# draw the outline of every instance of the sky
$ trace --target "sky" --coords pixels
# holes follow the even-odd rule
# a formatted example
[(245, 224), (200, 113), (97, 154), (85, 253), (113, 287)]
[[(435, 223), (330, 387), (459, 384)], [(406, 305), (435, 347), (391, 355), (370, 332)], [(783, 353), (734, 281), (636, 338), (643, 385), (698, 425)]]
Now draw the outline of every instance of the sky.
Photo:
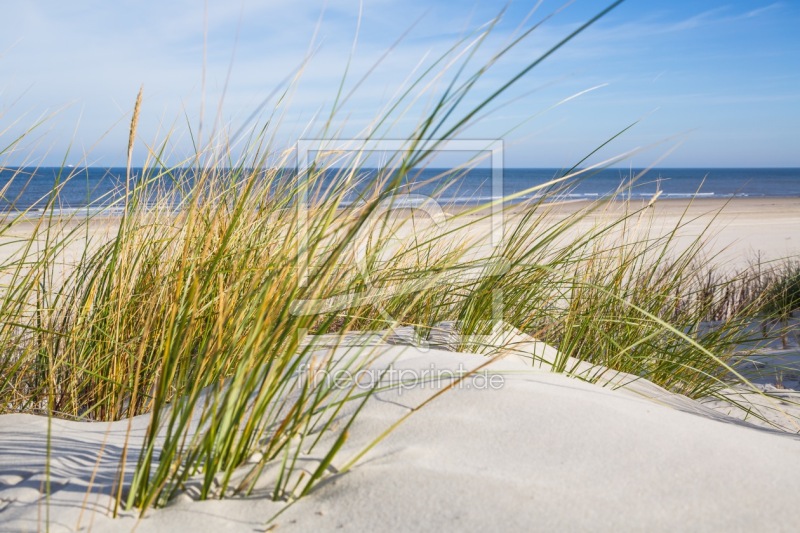
[[(115, 1), (5, 0), (0, 19), (0, 165), (125, 165), (129, 127), (137, 91), (144, 90), (133, 161), (137, 166), (156, 151), (173, 163), (186, 159), (199, 146), (224, 137), (239, 148), (250, 133), (264, 131), (271, 151), (291, 148), (298, 139), (363, 137), (389, 110), (387, 119), (375, 134), (388, 139), (407, 138), (455, 77), (465, 80), (523, 31), (542, 23), (485, 71), (448, 120), (464, 115), (610, 3), (593, 0), (527, 2), (390, 0), (231, 0)], [(707, 167), (800, 167), (800, 2), (745, 0), (627, 0), (553, 53), (504, 91), (453, 138), (502, 140), (505, 167), (569, 167), (588, 156), (591, 163), (621, 156), (616, 166)], [(342, 95), (331, 120), (338, 93)], [(494, 21), (491, 33), (481, 34)]]

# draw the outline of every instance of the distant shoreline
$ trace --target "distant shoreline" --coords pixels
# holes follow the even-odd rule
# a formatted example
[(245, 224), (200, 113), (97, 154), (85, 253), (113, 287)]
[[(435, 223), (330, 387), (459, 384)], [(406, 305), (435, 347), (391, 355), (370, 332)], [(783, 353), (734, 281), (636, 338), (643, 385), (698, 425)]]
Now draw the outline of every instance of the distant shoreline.
[[(794, 197), (779, 196), (775, 197), (716, 197), (674, 198), (659, 196), (652, 207), (657, 211), (676, 211), (687, 207), (693, 211), (732, 210), (769, 216), (774, 213), (764, 213), (761, 209), (768, 208), (797, 213), (800, 218), (800, 196)], [(635, 198), (628, 200), (614, 199), (598, 199), (566, 198), (535, 204), (521, 202), (507, 205), (507, 212), (513, 213), (526, 212), (532, 205), (539, 209), (549, 209), (562, 213), (574, 212), (589, 207), (595, 203), (605, 209), (621, 208), (627, 205), (633, 210), (644, 208), (651, 202), (649, 198)], [(33, 209), (21, 218), (34, 220), (45, 217), (53, 216), (60, 219), (68, 219), (72, 218), (83, 219), (86, 212), (90, 212), (92, 218), (97, 220), (102, 219), (112, 220), (121, 218), (122, 212), (110, 214), (110, 210), (119, 212), (120, 208), (92, 207), (83, 207), (64, 210), (55, 209), (52, 213), (48, 210)], [(454, 215), (482, 208), (487, 212), (491, 210), (491, 202), (455, 205), (443, 201), (438, 203), (446, 213)], [(0, 216), (9, 219), (21, 214), (22, 210), (0, 212)], [(420, 207), (396, 206), (392, 209), (399, 211), (417, 209)], [(345, 211), (351, 206), (344, 206), (340, 210)]]
[[(457, 179), (442, 178), (449, 169), (431, 168), (410, 171), (398, 184), (398, 202), (419, 203), (433, 197), (442, 205), (472, 207), (506, 197), (509, 202), (522, 203), (543, 195), (561, 199), (593, 201), (613, 196), (648, 201), (659, 192), (661, 201), (707, 198), (725, 200), (732, 198), (800, 198), (800, 168), (745, 169), (664, 168), (652, 169), (632, 183), (631, 178), (639, 174), (642, 169), (612, 169), (590, 170), (568, 180), (552, 182), (566, 170), (550, 168), (505, 168), (501, 169), (477, 168), (458, 175)], [(52, 196), (54, 189), (59, 189), (55, 204), (61, 211), (93, 210), (122, 201), (127, 175), (126, 168), (91, 167), (87, 168), (26, 167), (16, 169), (0, 168), (0, 212), (17, 212), (35, 206), (40, 209)], [(335, 168), (313, 178), (315, 189), (326, 190), (340, 186), (344, 188), (342, 201), (347, 204), (374, 193), (376, 169), (364, 168), (356, 169), (356, 174), (344, 180)], [(149, 183), (141, 200), (148, 202), (158, 196), (169, 195), (173, 205), (190, 193), (196, 181), (193, 169), (176, 169), (174, 174), (161, 176)], [(254, 174), (267, 195), (278, 191), (296, 178), (296, 169), (284, 168), (277, 174), (264, 168), (265, 174)], [(223, 187), (236, 187), (243, 173), (249, 177), (251, 169), (237, 169), (229, 175), (216, 168), (215, 183)], [(143, 169), (132, 168), (132, 183), (139, 183)]]

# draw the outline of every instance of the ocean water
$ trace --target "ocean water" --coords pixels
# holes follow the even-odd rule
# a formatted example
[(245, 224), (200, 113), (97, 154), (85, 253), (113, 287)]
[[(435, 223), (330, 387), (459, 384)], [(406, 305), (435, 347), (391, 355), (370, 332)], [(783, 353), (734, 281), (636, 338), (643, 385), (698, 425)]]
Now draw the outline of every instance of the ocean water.
[[(584, 174), (580, 179), (572, 180), (559, 192), (560, 196), (576, 200), (592, 200), (613, 195), (647, 199), (661, 190), (661, 198), (687, 198), (693, 196), (713, 198), (748, 197), (800, 197), (800, 168), (680, 168), (651, 169), (631, 184), (631, 178), (639, 173), (640, 169), (605, 169)], [(41, 210), (48, 200), (54, 199), (56, 211), (65, 212), (91, 212), (113, 204), (121, 198), (125, 182), (125, 168), (0, 168), (0, 213), (27, 210)], [(494, 186), (491, 169), (472, 169), (458, 180), (447, 185), (434, 178), (442, 173), (443, 169), (425, 169), (416, 173), (407, 189), (415, 194), (434, 196), (443, 203), (463, 205), (481, 203), (497, 198), (498, 187)], [(542, 168), (512, 168), (502, 170), (501, 184), (504, 196), (519, 195), (512, 201), (520, 202), (542, 194), (544, 190), (530, 190), (561, 176), (561, 170)], [(365, 178), (353, 190), (347, 200), (355, 202), (374, 171), (366, 170), (362, 174)], [(142, 173), (142, 169), (133, 169), (132, 175), (135, 182)], [(167, 190), (173, 185), (165, 178), (162, 184)]]

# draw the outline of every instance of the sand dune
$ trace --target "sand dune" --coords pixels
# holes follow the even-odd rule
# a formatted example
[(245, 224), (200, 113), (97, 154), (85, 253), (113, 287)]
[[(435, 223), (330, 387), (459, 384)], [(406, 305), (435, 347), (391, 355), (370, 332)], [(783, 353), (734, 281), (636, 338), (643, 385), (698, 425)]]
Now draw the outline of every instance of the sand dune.
[[(605, 384), (627, 381), (625, 388), (604, 387), (550, 372), (545, 362), (532, 363), (531, 353), (546, 358), (551, 349), (514, 331), (503, 358), (498, 358), (414, 414), (362, 458), (350, 472), (336, 476), (335, 469), (369, 443), (381, 431), (442, 388), (431, 381), (403, 382), (372, 397), (352, 428), (348, 442), (332, 466), (333, 476), (308, 496), (290, 504), (268, 501), (270, 475), (267, 471), (250, 497), (195, 502), (191, 485), (166, 508), (152, 511), (141, 521), (130, 511), (115, 519), (110, 517), (111, 491), (125, 439), (134, 453), (147, 425), (147, 415), (110, 424), (50, 420), (50, 497), (44, 496), (49, 420), (31, 415), (0, 416), (0, 516), (4, 530), (37, 530), (48, 521), (51, 531), (73, 530), (202, 531), (276, 529), (280, 531), (447, 530), (509, 530), (788, 531), (796, 529), (789, 511), (800, 488), (800, 436), (755, 426), (683, 397), (671, 394), (647, 381), (611, 372)], [(378, 356), (372, 368), (407, 372), (472, 370), (486, 364), (485, 356), (424, 347), (370, 343)], [(333, 357), (343, 358), (359, 346), (333, 348)], [(321, 459), (312, 455), (302, 457), (310, 469)]]

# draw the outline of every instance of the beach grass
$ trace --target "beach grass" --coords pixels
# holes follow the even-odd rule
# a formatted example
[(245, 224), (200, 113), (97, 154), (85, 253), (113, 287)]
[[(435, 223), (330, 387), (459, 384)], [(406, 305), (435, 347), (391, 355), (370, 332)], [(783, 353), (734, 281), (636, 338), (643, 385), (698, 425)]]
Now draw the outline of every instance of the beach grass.
[[(738, 346), (753, 339), (748, 325), (768, 311), (783, 316), (796, 302), (797, 269), (773, 283), (753, 282), (751, 271), (725, 276), (704, 252), (712, 227), (687, 246), (677, 244), (684, 220), (666, 235), (651, 233), (651, 206), (627, 203), (615, 217), (575, 236), (576, 225), (617, 203), (603, 198), (553, 224), (548, 216), (572, 185), (586, 177), (586, 168), (568, 170), (537, 190), (535, 199), (509, 207), (501, 241), (477, 256), (463, 237), (491, 219), (494, 204), (452, 211), (446, 232), (416, 225), (414, 210), (395, 209), (398, 196), (409, 193), (402, 180), (429, 161), (440, 139), (456, 136), (507, 89), (618, 3), (614, 3), (472, 105), (461, 105), (493, 62), (512, 48), (502, 48), (487, 63), (474, 66), (470, 48), (482, 44), (489, 29), (483, 29), (439, 59), (458, 73), (382, 172), (365, 174), (365, 158), (325, 154), (323, 145), (309, 168), (292, 173), (292, 151), (275, 147), (269, 123), (255, 126), (233, 155), (230, 132), (209, 136), (214, 140), (177, 164), (164, 161), (169, 139), (150, 144), (148, 161), (136, 176), (130, 168), (139, 115), (148, 112), (139, 91), (131, 121), (125, 193), (109, 207), (122, 210), (117, 218), (101, 211), (83, 216), (59, 216), (57, 188), (37, 206), (42, 213), (8, 213), (0, 234), (8, 251), (0, 264), (0, 410), (95, 421), (122, 420), (145, 414), (151, 418), (143, 444), (124, 451), (114, 496), (120, 508), (146, 509), (163, 505), (190, 483), (197, 483), (200, 499), (247, 494), (270, 464), (274, 480), (271, 498), (290, 501), (308, 493), (327, 475), (363, 405), (377, 389), (312, 379), (316, 374), (366, 368), (374, 354), (368, 348), (346, 361), (331, 359), (317, 343), (321, 334), (395, 330), (410, 326), (422, 340), (438, 322), (453, 322), (464, 336), (483, 335), (500, 320), (559, 349), (555, 370), (570, 373), (579, 360), (642, 378), (692, 398), (712, 396), (735, 380), (748, 384), (731, 363)], [(430, 68), (392, 106), (400, 109), (442, 74)], [(300, 468), (298, 457), (313, 450), (321, 458), (311, 469)], [(366, 137), (380, 138), (389, 113), (378, 117)], [(322, 137), (337, 129), (335, 111), (322, 127)], [(462, 168), (456, 168), (442, 182), (457, 184)], [(127, 457), (136, 457), (134, 471), (125, 471)], [(488, 348), (465, 343), (458, 348), (473, 351)], [(77, 176), (64, 167), (62, 183)], [(357, 183), (360, 202), (350, 202)], [(789, 303), (775, 295), (793, 294)], [(502, 347), (489, 346), (487, 358)], [(577, 375), (596, 382), (596, 375)]]

